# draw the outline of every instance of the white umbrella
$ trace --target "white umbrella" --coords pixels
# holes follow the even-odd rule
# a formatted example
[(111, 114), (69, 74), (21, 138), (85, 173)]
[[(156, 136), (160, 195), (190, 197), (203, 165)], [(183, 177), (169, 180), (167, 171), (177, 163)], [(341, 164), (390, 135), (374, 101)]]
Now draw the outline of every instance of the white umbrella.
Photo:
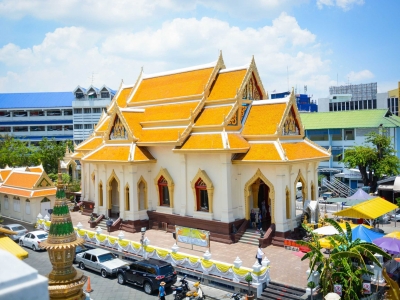
[(325, 226), (323, 227), (318, 228), (314, 230), (313, 229), (313, 233), (315, 233), (321, 235), (332, 235), (339, 234), (339, 232), (332, 226)]
[(340, 300), (341, 298), (338, 294), (331, 292), (332, 293), (328, 293), (324, 298), (326, 300)]

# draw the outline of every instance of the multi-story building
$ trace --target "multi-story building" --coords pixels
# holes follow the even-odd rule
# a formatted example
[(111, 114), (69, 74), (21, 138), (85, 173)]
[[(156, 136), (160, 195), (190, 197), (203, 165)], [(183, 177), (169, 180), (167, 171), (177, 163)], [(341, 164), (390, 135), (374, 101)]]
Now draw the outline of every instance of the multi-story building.
[(331, 149), (332, 156), (329, 160), (323, 161), (319, 164), (319, 168), (335, 170), (339, 172), (345, 171), (349, 185), (353, 188), (357, 188), (357, 173), (347, 171), (342, 161), (346, 149), (352, 146), (365, 143), (366, 135), (371, 132), (383, 132), (392, 138), (392, 144), (400, 158), (400, 118), (392, 113), (387, 109), (374, 109), (372, 110), (361, 110), (334, 112), (304, 113), (300, 114), (302, 122), (305, 128), (306, 135), (310, 140), (327, 149)]
[[(309, 95), (305, 94), (295, 94), (297, 107), (299, 112), (318, 112), (318, 105), (313, 101)], [(271, 99), (279, 99), (287, 97), (290, 95), (290, 92), (283, 92), (279, 93), (272, 93), (271, 95)]]
[[(367, 83), (369, 84), (364, 84), (337, 86), (333, 86), (329, 87), (329, 96), (326, 98), (318, 98), (318, 105), (320, 112), (337, 111), (367, 110), (372, 109), (383, 109), (390, 108), (387, 104), (387, 93), (377, 93), (377, 83)], [(391, 108), (391, 112), (397, 115), (396, 111)]]
[(44, 138), (54, 139), (59, 141), (64, 140), (72, 140), (73, 136), (73, 117), (72, 106), (73, 94), (70, 92), (41, 92), (37, 93), (0, 93), (0, 134), (8, 134), (20, 139), (24, 139), (32, 143), (36, 143)]
[(390, 110), (395, 114), (398, 115), (399, 107), (400, 89), (400, 80), (398, 83), (398, 88), (388, 91), (387, 96), (387, 105)]
[(72, 102), (74, 131), (73, 139), (76, 145), (89, 137), (100, 118), (103, 111), (106, 111), (107, 107), (116, 93), (117, 92), (105, 86), (104, 86), (99, 89), (93, 86), (91, 86), (87, 89), (78, 86), (73, 92), (75, 97)]

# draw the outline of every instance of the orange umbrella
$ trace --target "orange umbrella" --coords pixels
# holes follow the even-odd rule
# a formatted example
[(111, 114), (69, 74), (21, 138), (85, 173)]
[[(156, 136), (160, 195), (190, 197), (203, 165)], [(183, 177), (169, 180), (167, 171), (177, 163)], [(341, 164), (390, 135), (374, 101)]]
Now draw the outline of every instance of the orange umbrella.
[(384, 236), (386, 237), (390, 237), (398, 239), (400, 239), (400, 232), (398, 231), (394, 231), (396, 232), (392, 232)]

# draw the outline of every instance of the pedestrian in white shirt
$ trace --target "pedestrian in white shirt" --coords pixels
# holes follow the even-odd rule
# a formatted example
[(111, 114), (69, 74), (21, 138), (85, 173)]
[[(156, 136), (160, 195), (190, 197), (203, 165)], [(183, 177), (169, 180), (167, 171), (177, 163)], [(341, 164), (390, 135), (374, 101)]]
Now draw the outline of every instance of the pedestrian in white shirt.
[(257, 259), (259, 264), (261, 265), (262, 263), (262, 258), (265, 253), (261, 250), (261, 244), (259, 244), (256, 256)]

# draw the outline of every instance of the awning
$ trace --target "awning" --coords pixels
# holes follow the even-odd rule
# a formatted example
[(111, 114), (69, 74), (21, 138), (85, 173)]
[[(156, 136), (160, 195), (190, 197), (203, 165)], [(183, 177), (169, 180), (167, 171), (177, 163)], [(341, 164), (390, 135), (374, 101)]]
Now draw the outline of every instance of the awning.
[(333, 215), (352, 218), (375, 219), (385, 214), (398, 208), (396, 205), (379, 197), (373, 199), (354, 205), (354, 206), (332, 214)]
[(393, 185), (379, 185), (378, 188), (378, 190), (380, 190), (393, 191)]
[(22, 260), (23, 259), (28, 258), (28, 252), (26, 251), (11, 239), (8, 237), (4, 236), (0, 236), (0, 249), (4, 250), (14, 255), (18, 258)]

